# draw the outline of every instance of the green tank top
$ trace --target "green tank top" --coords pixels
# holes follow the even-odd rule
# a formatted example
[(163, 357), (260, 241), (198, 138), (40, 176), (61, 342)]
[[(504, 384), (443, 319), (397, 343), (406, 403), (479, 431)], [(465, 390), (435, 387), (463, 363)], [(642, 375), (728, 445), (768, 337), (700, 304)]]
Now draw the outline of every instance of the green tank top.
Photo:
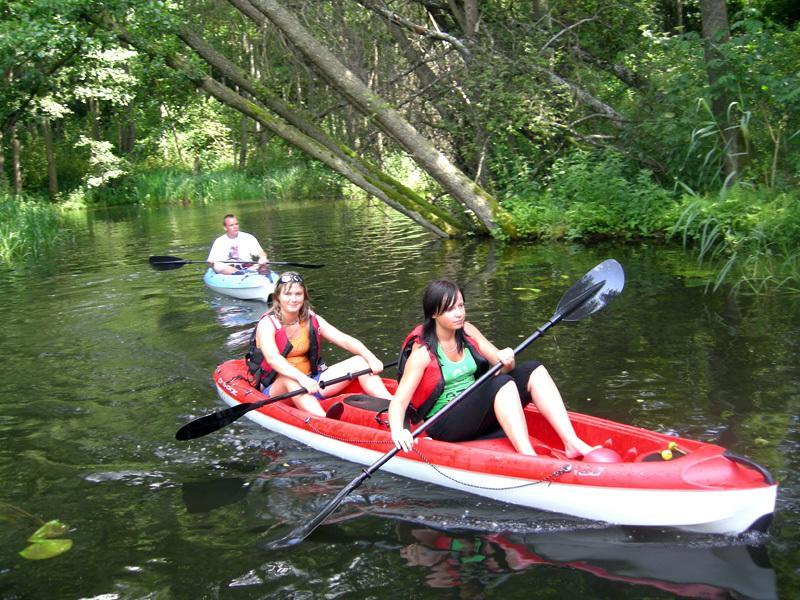
[(430, 417), (441, 409), (444, 405), (471, 385), (475, 380), (475, 374), (477, 370), (477, 365), (472, 355), (469, 350), (465, 348), (464, 352), (464, 356), (460, 361), (456, 362), (449, 360), (440, 345), (437, 349), (437, 357), (442, 370), (444, 381), (444, 389), (432, 408), (425, 417)]

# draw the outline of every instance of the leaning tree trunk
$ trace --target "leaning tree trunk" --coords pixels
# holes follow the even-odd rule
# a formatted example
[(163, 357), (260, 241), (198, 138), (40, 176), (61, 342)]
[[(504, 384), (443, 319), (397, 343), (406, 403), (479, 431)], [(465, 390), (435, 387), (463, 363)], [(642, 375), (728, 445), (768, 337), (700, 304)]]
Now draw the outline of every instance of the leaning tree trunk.
[[(373, 120), (382, 130), (393, 138), (408, 153), (410, 157), (454, 198), (468, 208), (476, 217), (481, 229), (496, 235), (514, 235), (514, 230), (509, 217), (494, 198), (473, 182), (425, 137), (421, 134), (382, 98), (369, 89), (355, 74), (338, 61), (328, 49), (312, 36), (291, 13), (275, 0), (249, 0), (258, 9), (292, 42), (326, 79), (330, 85), (346, 98), (353, 106)], [(248, 0), (227, 0), (237, 8)]]
[(725, 149), (725, 162), (726, 184), (737, 176), (739, 166), (737, 130), (730, 121), (728, 114), (728, 108), (732, 102), (724, 90), (719, 89), (719, 81), (724, 73), (723, 57), (717, 46), (718, 42), (725, 42), (729, 40), (729, 24), (726, 4), (724, 0), (700, 0), (700, 5), (704, 43), (704, 55), (712, 102), (712, 111), (720, 129)]
[[(274, 96), (265, 88), (246, 76), (244, 72), (214, 49), (198, 35), (187, 27), (182, 27), (179, 33), (180, 38), (217, 72), (255, 98), (301, 133), (317, 142), (349, 166), (351, 170), (360, 173), (361, 178), (370, 182), (371, 186), (366, 191), (384, 201), (388, 197), (394, 201), (387, 203), (395, 209), (398, 204), (406, 208), (411, 212), (400, 211), (416, 221), (422, 217), (435, 227), (431, 230), (453, 234), (462, 233), (466, 226), (465, 222), (454, 217), (446, 211), (432, 204), (361, 157), (353, 150), (344, 144), (333, 139), (320, 127), (313, 122), (312, 117), (290, 106), (282, 100)], [(375, 194), (376, 187), (381, 193)]]
[(367, 178), (361, 173), (356, 171), (347, 163), (316, 141), (295, 128), (275, 118), (263, 107), (254, 102), (243, 97), (205, 74), (198, 73), (197, 69), (173, 55), (163, 53), (149, 46), (123, 28), (104, 17), (93, 17), (98, 23), (112, 31), (119, 39), (144, 52), (160, 58), (169, 66), (184, 75), (199, 88), (222, 103), (259, 122), (274, 133), (313, 158), (322, 162), (369, 193), (378, 197), (389, 205), (440, 237), (448, 237), (447, 233), (428, 221), (417, 212), (387, 196), (383, 191), (375, 185), (375, 181)]

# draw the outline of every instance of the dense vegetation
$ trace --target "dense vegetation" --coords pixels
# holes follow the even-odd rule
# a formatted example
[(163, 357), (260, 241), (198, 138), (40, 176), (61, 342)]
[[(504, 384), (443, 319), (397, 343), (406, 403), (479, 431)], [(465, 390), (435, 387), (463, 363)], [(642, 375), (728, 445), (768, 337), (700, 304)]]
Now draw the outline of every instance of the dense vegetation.
[[(800, 9), (791, 0), (641, 0), (625, 2), (546, 0), (210, 0), (198, 2), (8, 0), (0, 3), (0, 193), (2, 210), (33, 211), (16, 199), (37, 196), (58, 204), (187, 202), (280, 194), (351, 194), (360, 188), (440, 235), (492, 234), (502, 238), (529, 237), (576, 240), (665, 238), (683, 243), (718, 266), (715, 286), (732, 279), (743, 289), (800, 289), (800, 193)], [(4, 231), (3, 256), (23, 252), (29, 231)]]

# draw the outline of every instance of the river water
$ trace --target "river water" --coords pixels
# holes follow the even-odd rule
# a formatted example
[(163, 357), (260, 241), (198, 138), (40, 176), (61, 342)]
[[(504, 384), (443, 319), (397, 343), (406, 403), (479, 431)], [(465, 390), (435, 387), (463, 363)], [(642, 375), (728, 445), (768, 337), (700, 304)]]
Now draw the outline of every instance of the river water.
[[(3, 332), (0, 338), (0, 518), (0, 596), (4, 598), (175, 598), (629, 598), (790, 598), (800, 587), (800, 497), (798, 440), (800, 301), (782, 296), (750, 298), (705, 293), (697, 264), (680, 250), (646, 246), (499, 245), (486, 241), (441, 241), (377, 205), (319, 200), (300, 203), (245, 202), (223, 205), (107, 210), (72, 216), (65, 240), (52, 256), (0, 271)], [(499, 345), (515, 346), (551, 316), (564, 290), (604, 258), (617, 258), (627, 272), (626, 290), (599, 315), (576, 325), (558, 325), (524, 353), (545, 361), (572, 410), (722, 444), (763, 464), (782, 482), (771, 533), (736, 539), (671, 531), (637, 531), (511, 507), (378, 472), (304, 543), (283, 551), (266, 550), (265, 544), (311, 517), (359, 472), (358, 467), (303, 447), (242, 419), (214, 434), (188, 442), (175, 441), (174, 432), (192, 418), (223, 408), (210, 381), (213, 368), (223, 360), (243, 355), (249, 331), (266, 306), (217, 296), (202, 287), (202, 264), (162, 273), (149, 268), (148, 255), (169, 255), (202, 260), (227, 211), (236, 211), (243, 229), (257, 235), (273, 259), (325, 263), (324, 269), (305, 271), (316, 309), (335, 325), (365, 341), (386, 363), (394, 360), (403, 336), (420, 317), (420, 293), (428, 279), (444, 275), (463, 284), (471, 320)], [(48, 560), (28, 561), (18, 555), (41, 522), (54, 518), (68, 524), (72, 550)], [(327, 350), (328, 362), (344, 356), (336, 349)]]

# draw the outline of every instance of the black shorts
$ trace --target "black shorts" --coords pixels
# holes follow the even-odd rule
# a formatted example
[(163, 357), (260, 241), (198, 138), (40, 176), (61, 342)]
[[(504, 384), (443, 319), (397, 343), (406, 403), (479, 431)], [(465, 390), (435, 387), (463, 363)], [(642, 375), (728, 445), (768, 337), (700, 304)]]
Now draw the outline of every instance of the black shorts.
[(532, 400), (527, 388), (529, 379), (534, 370), (542, 364), (537, 361), (528, 361), (516, 366), (510, 373), (497, 375), (489, 379), (454, 406), (432, 426), (425, 433), (433, 439), (451, 442), (471, 440), (497, 433), (501, 428), (494, 411), (494, 399), (499, 390), (510, 381), (515, 382), (523, 407)]

